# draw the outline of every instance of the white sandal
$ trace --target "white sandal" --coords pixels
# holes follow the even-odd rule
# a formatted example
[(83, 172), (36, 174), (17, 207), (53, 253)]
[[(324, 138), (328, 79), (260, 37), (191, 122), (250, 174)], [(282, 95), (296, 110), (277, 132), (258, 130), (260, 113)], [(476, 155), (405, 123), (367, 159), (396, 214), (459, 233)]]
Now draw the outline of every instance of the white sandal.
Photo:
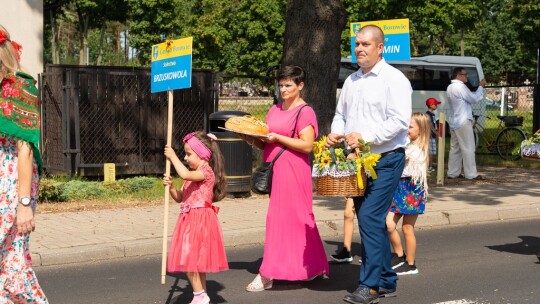
[(251, 283), (249, 283), (246, 287), (246, 291), (251, 292), (256, 292), (263, 291), (266, 289), (271, 289), (273, 284), (273, 279), (271, 279), (263, 277), (259, 274), (258, 274)]

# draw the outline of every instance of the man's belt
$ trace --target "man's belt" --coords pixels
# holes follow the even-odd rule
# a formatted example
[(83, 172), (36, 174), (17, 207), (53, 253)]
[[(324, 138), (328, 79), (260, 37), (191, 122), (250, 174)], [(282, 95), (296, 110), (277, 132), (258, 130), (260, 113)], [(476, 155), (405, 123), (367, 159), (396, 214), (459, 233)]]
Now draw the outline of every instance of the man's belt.
[(388, 155), (395, 153), (402, 152), (403, 152), (406, 150), (402, 147), (398, 147), (400, 148), (397, 148), (393, 150), (381, 153), (381, 158)]

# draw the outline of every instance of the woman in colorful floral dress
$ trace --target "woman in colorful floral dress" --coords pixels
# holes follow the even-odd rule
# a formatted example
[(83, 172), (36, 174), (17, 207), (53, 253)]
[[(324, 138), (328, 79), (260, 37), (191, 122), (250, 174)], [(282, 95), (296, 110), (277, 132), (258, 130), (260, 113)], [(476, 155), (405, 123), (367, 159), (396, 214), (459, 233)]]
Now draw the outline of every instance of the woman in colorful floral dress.
[(0, 239), (1, 243), (0, 252), (0, 303), (49, 303), (40, 286), (33, 270), (29, 248), (29, 235), (35, 229), (34, 212), (38, 196), (39, 175), (41, 168), (41, 160), (38, 148), (40, 133), (40, 119), (39, 106), (35, 81), (32, 77), (20, 71), (20, 62), (21, 46), (10, 38), (9, 33), (0, 24), (0, 207)]
[[(392, 259), (392, 267), (398, 275), (417, 274), (418, 270), (415, 264), (416, 250), (416, 240), (414, 232), (414, 226), (419, 214), (424, 214), (427, 191), (427, 173), (429, 141), (432, 130), (432, 126), (430, 118), (427, 114), (416, 112), (412, 116), (408, 132), (410, 142), (407, 146), (405, 151), (406, 163), (400, 180), (394, 195), (391, 207), (386, 220), (390, 242), (395, 252)], [(402, 230), (404, 235), (406, 250), (406, 256), (403, 248), (400, 236), (396, 228), (398, 221), (403, 218)]]

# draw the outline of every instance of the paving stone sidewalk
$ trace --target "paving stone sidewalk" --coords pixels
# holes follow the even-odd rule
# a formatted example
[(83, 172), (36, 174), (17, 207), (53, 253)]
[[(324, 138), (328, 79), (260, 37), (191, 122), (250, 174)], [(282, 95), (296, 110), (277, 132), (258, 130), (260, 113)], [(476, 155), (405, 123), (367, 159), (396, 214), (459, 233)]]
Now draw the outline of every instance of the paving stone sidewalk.
[[(39, 214), (36, 219), (37, 230), (31, 235), (31, 249), (34, 266), (41, 266), (83, 262), (104, 259), (160, 254), (162, 249), (163, 222), (164, 222), (163, 206), (130, 208), (47, 214)], [(464, 181), (452, 186), (438, 187), (431, 187), (425, 214), (420, 216), (416, 226), (420, 229), (452, 225), (458, 225), (526, 218), (540, 217), (540, 182), (536, 174), (531, 172), (530, 176), (522, 176), (519, 182), (493, 184)], [(221, 222), (226, 246), (237, 246), (264, 242), (265, 219), (268, 202), (268, 196), (256, 196), (251, 198), (235, 199), (226, 199), (216, 204), (221, 208), (218, 216)], [(314, 197), (314, 212), (320, 234), (323, 238), (342, 235), (343, 227), (343, 199), (330, 197)], [(177, 204), (170, 204), (168, 216), (168, 236), (172, 234), (178, 213)]]

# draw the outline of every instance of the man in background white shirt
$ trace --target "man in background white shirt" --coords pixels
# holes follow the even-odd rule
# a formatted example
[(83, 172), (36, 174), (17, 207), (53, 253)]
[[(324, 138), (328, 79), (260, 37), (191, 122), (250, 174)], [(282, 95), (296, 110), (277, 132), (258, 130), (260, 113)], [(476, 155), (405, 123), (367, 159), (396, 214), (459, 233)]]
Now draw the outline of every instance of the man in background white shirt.
[(468, 80), (467, 75), (467, 71), (462, 67), (456, 67), (453, 71), (451, 84), (447, 87), (447, 94), (449, 103), (448, 122), (450, 127), (451, 137), (447, 176), (450, 178), (457, 178), (461, 176), (462, 169), (465, 178), (479, 180), (483, 179), (482, 175), (478, 175), (475, 159), (475, 144), (473, 127), (473, 118), (472, 105), (483, 100), (484, 94), (484, 88), (486, 81), (482, 79), (476, 92), (472, 92), (465, 84)]

